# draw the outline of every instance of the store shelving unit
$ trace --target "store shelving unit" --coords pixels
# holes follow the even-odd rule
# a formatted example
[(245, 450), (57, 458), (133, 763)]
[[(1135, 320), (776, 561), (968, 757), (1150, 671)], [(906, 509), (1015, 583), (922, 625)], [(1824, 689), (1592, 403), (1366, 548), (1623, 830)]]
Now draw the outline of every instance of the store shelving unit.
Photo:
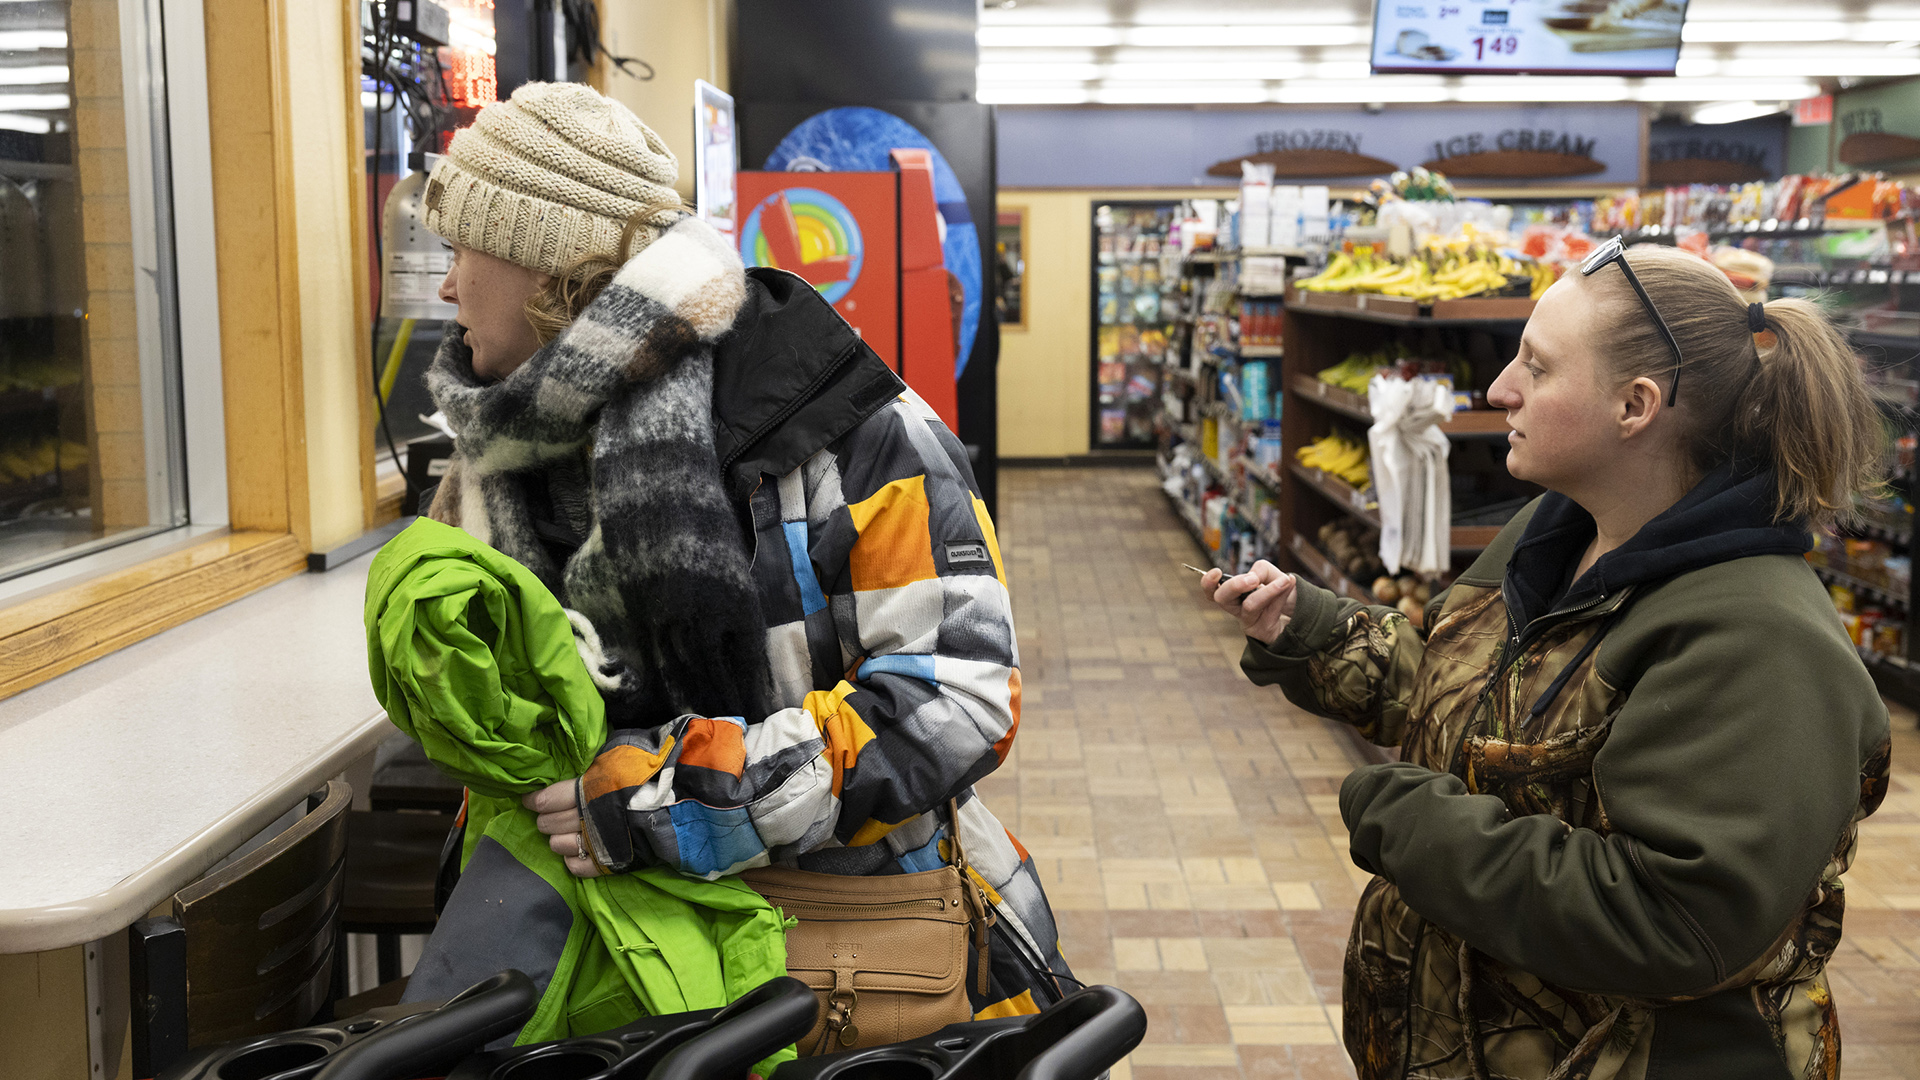
[[(1280, 519), (1290, 538), (1282, 568), (1304, 572), (1344, 595), (1365, 594), (1364, 586), (1346, 580), (1310, 540), (1322, 524), (1339, 516), (1376, 528), (1381, 524), (1376, 501), (1334, 475), (1299, 464), (1294, 456), (1302, 446), (1336, 429), (1361, 439), (1373, 420), (1365, 396), (1321, 382), (1315, 375), (1355, 351), (1369, 351), (1412, 332), (1419, 347), (1436, 348), (1447, 338), (1473, 362), (1476, 387), (1485, 388), (1513, 354), (1531, 302), (1495, 299), (1426, 306), (1395, 298), (1298, 293), (1289, 298), (1282, 369), (1287, 404), (1282, 414), (1282, 456), (1287, 465), (1280, 479)], [(1501, 410), (1457, 412), (1443, 427), (1460, 455), (1464, 444), (1477, 442), (1491, 451), (1510, 429)], [(1456, 569), (1498, 536), (1500, 524), (1455, 525), (1450, 534)], [(1499, 466), (1500, 490), (1519, 495), (1538, 491), (1507, 476)]]
[(1092, 263), (1094, 308), (1091, 314), (1090, 349), (1093, 359), (1090, 426), (1093, 449), (1102, 451), (1144, 449), (1154, 445), (1154, 415), (1164, 388), (1165, 355), (1176, 330), (1177, 250), (1171, 246), (1169, 233), (1181, 203), (1161, 201), (1105, 201), (1094, 207)]

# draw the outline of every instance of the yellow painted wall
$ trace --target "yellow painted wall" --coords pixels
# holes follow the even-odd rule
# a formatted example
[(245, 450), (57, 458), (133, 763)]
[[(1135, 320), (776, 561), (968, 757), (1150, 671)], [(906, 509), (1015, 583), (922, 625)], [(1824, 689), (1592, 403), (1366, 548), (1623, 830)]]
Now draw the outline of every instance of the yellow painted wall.
[(1001, 458), (1085, 455), (1090, 451), (1092, 210), (1098, 200), (1178, 199), (1221, 196), (1221, 188), (1156, 191), (1120, 190), (1000, 189), (997, 202), (1000, 210), (1024, 209), (1027, 213), (1024, 294), (1028, 328), (1003, 327), (998, 372), (998, 445)]
[(603, 38), (613, 54), (636, 57), (652, 65), (657, 75), (647, 82), (634, 79), (607, 64), (600, 74), (602, 91), (626, 105), (663, 138), (679, 163), (678, 191), (690, 204), (693, 198), (694, 79), (699, 78), (727, 91), (733, 0), (601, 0)]
[(334, 4), (284, 3), (291, 130), (299, 134), (291, 142), (298, 262), (299, 302), (311, 551), (326, 551), (358, 536), (365, 527), (361, 478), (363, 430), (358, 366), (362, 346), (355, 294), (352, 198), (358, 197), (352, 182), (348, 97), (341, 89), (348, 70), (348, 23)]

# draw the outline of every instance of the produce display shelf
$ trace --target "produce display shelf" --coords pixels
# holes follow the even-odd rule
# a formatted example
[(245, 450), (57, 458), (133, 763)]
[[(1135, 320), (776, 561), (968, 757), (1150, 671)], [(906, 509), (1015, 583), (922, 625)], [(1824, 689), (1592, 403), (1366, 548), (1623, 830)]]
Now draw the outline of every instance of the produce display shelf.
[[(1322, 470), (1309, 468), (1294, 462), (1288, 468), (1309, 487), (1353, 517), (1377, 528), (1381, 525), (1377, 505), (1370, 496), (1357, 490), (1339, 478)], [(1455, 526), (1450, 531), (1450, 549), (1455, 552), (1470, 552), (1482, 550), (1491, 545), (1504, 526)]]
[(1838, 584), (1871, 598), (1876, 598), (1899, 612), (1906, 612), (1909, 606), (1907, 597), (1889, 589), (1886, 584), (1873, 582), (1834, 568), (1819, 564), (1811, 564), (1818, 576), (1830, 584)]
[[(1301, 375), (1295, 378), (1292, 388), (1296, 396), (1318, 403), (1336, 412), (1371, 424), (1372, 419), (1367, 399), (1363, 396), (1324, 382), (1314, 377)], [(1456, 411), (1441, 427), (1450, 436), (1503, 436), (1511, 430), (1503, 410)]]
[(1314, 490), (1352, 516), (1376, 528), (1381, 525), (1376, 503), (1367, 495), (1333, 474), (1294, 462), (1289, 464), (1289, 470)]
[(1398, 325), (1462, 325), (1524, 322), (1532, 313), (1535, 301), (1525, 298), (1467, 298), (1437, 301), (1429, 305), (1407, 298), (1378, 294), (1328, 293), (1294, 290), (1286, 298), (1290, 314), (1329, 315)]
[(1368, 605), (1376, 605), (1378, 601), (1370, 591), (1349, 579), (1324, 555), (1302, 535), (1295, 533), (1290, 538), (1289, 548), (1304, 567), (1326, 587), (1337, 594)]

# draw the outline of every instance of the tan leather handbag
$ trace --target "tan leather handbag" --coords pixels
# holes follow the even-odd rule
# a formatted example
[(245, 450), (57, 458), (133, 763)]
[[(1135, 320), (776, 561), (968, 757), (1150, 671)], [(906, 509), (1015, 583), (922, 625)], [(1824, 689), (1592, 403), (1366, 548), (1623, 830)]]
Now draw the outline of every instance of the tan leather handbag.
[[(967, 872), (957, 826), (949, 827), (951, 864), (928, 872), (870, 877), (835, 875), (773, 867), (747, 871), (740, 878), (798, 924), (787, 932), (788, 973), (811, 987), (822, 1001), (815, 1027), (796, 1045), (803, 1056), (915, 1039), (973, 1016), (966, 984), (969, 939), (978, 956), (979, 993), (989, 991), (988, 932), (995, 918), (991, 904)], [(958, 820), (956, 807), (950, 802), (950, 822)]]

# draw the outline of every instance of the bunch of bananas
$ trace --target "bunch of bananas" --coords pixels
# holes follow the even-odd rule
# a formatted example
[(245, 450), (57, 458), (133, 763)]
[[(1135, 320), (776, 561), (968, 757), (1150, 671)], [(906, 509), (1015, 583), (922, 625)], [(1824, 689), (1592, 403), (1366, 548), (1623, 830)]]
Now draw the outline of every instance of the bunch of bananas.
[(1316, 378), (1321, 382), (1361, 395), (1366, 394), (1370, 380), (1378, 369), (1393, 364), (1394, 358), (1384, 350), (1371, 353), (1354, 353), (1340, 363), (1316, 373)]
[(1296, 458), (1303, 465), (1333, 474), (1357, 489), (1364, 489), (1370, 485), (1369, 451), (1365, 444), (1335, 433), (1298, 448)]
[(16, 443), (0, 449), (0, 482), (12, 483), (29, 481), (60, 470), (84, 467), (88, 457), (87, 448), (83, 443), (47, 438), (29, 442)]
[(1551, 270), (1533, 263), (1523, 263), (1497, 249), (1459, 239), (1431, 242), (1424, 251), (1399, 259), (1377, 257), (1369, 245), (1357, 245), (1352, 252), (1337, 252), (1320, 273), (1296, 282), (1297, 287), (1307, 291), (1333, 293), (1369, 293), (1400, 296), (1423, 301), (1445, 300), (1516, 290), (1519, 281), (1526, 281), (1531, 295), (1538, 296), (1552, 280)]

